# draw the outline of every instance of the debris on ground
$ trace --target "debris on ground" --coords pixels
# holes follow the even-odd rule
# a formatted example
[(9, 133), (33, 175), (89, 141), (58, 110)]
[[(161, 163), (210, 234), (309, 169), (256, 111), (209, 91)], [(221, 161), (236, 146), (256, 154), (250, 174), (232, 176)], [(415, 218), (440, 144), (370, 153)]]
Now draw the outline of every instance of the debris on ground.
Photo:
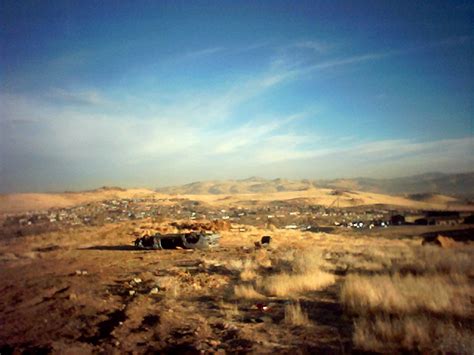
[(188, 233), (164, 234), (158, 233), (152, 236), (146, 236), (141, 238), (137, 238), (134, 243), (137, 248), (144, 249), (155, 249), (159, 250), (164, 249), (206, 249), (212, 247), (218, 246), (220, 237), (220, 235), (216, 233), (198, 232), (192, 232)]

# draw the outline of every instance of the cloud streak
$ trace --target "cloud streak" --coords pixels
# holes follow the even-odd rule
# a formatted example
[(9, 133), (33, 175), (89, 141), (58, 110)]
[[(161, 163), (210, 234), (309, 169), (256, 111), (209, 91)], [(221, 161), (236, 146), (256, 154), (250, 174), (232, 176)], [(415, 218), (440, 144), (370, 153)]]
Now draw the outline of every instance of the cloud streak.
[(199, 58), (213, 55), (217, 53), (223, 52), (226, 49), (223, 47), (211, 47), (213, 48), (208, 48), (187, 52), (183, 57), (183, 58), (188, 59), (197, 59)]

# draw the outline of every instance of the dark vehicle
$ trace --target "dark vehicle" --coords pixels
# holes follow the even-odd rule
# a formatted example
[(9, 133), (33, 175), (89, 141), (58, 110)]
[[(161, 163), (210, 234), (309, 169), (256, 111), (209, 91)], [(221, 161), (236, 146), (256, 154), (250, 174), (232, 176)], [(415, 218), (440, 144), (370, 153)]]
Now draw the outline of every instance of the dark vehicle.
[(134, 243), (137, 248), (144, 249), (155, 249), (159, 250), (164, 249), (175, 249), (179, 248), (188, 249), (206, 249), (212, 247), (218, 246), (220, 237), (220, 235), (216, 233), (211, 234), (199, 232), (192, 232), (188, 233), (168, 234), (156, 234), (152, 236), (137, 238)]

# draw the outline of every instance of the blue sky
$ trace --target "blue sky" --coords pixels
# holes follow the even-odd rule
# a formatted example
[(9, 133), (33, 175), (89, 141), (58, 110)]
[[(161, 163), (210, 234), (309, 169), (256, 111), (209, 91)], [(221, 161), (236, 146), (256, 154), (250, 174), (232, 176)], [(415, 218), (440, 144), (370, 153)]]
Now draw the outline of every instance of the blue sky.
[(3, 1), (1, 5), (0, 100), (0, 192), (33, 191), (55, 191), (111, 185), (153, 187), (202, 180), (240, 178), (257, 175), (268, 178), (328, 178), (361, 176), (392, 177), (433, 171), (450, 172), (469, 171), (474, 169), (473, 117), (474, 87), (474, 6), (472, 1), (297, 1), (21, 1)]

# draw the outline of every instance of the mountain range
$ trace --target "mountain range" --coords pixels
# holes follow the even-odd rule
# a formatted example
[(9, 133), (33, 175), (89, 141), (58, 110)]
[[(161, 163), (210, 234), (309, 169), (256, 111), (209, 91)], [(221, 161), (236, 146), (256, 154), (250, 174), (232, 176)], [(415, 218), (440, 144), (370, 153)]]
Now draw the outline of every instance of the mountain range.
[(269, 193), (289, 191), (301, 191), (316, 188), (327, 188), (337, 190), (343, 190), (371, 192), (395, 195), (410, 195), (414, 198), (420, 197), (424, 194), (441, 194), (462, 197), (474, 197), (474, 172), (449, 174), (443, 173), (428, 173), (412, 176), (386, 179), (366, 178), (358, 178), (323, 180), (315, 180), (305, 179), (301, 180), (275, 179), (267, 179), (256, 177), (240, 180), (208, 181), (191, 183), (184, 185), (158, 188), (156, 191), (169, 194), (232, 194), (255, 193)]

